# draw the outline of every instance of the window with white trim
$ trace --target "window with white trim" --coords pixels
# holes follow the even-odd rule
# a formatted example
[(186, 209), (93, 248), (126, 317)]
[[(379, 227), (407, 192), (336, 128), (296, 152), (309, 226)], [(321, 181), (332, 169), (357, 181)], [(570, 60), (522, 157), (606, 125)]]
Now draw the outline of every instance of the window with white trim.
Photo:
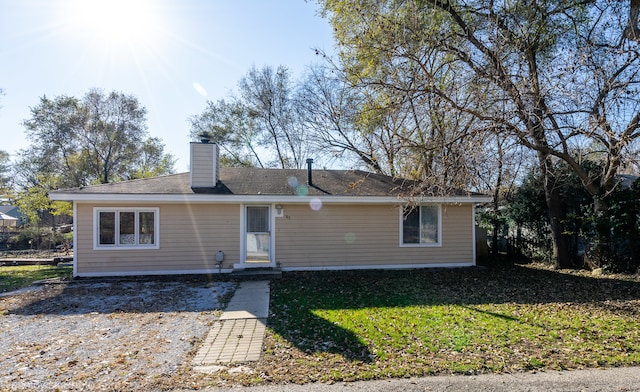
[(410, 206), (402, 208), (401, 217), (401, 245), (406, 246), (439, 246), (441, 241), (441, 214), (439, 205), (421, 205), (417, 206)]
[(159, 208), (94, 208), (95, 221), (94, 234), (94, 248), (99, 249), (131, 249), (144, 248), (157, 249), (159, 246)]

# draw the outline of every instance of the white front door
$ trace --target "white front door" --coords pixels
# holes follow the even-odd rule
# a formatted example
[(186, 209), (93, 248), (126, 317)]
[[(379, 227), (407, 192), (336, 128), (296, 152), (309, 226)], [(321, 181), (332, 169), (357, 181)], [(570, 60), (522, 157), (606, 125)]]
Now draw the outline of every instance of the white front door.
[(246, 263), (271, 263), (271, 215), (269, 206), (245, 206), (245, 250), (246, 254), (245, 259)]

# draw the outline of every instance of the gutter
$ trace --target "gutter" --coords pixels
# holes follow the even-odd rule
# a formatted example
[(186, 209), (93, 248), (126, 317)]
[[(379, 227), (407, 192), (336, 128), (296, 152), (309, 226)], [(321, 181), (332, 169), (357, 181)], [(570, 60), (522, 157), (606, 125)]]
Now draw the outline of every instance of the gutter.
[(149, 194), (71, 193), (60, 191), (54, 191), (49, 194), (49, 199), (59, 201), (92, 202), (152, 202), (175, 203), (203, 203), (226, 204), (251, 203), (275, 203), (298, 204), (307, 204), (312, 201), (320, 200), (324, 204), (403, 204), (408, 202), (417, 203), (455, 203), (466, 204), (487, 203), (493, 200), (491, 196), (466, 196), (418, 197), (412, 196), (408, 198), (396, 196), (344, 196), (326, 195), (322, 196), (266, 195), (224, 195), (190, 194)]

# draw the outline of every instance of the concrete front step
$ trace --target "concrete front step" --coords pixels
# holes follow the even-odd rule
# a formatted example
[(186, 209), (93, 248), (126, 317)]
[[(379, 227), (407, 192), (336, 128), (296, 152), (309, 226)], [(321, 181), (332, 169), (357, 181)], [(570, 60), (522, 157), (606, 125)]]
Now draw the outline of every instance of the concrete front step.
[(231, 272), (230, 277), (234, 278), (243, 279), (248, 279), (257, 278), (261, 279), (270, 278), (282, 278), (282, 272), (280, 268), (248, 268), (246, 269), (235, 269)]

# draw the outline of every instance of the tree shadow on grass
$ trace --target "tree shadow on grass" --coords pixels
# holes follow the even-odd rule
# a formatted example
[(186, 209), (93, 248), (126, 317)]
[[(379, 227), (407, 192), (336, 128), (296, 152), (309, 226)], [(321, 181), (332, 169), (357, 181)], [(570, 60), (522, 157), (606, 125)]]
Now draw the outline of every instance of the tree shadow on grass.
[(515, 303), (520, 304), (571, 303), (591, 303), (596, 302), (640, 299), (640, 280), (588, 276), (575, 273), (566, 273), (517, 265), (493, 269), (475, 268), (383, 271), (302, 272), (285, 274), (284, 278), (274, 283), (273, 287), (282, 292), (283, 299), (324, 309), (356, 309), (366, 307), (392, 307), (420, 305), (445, 305), (449, 304), (466, 305)]
[(288, 314), (278, 306), (278, 310), (272, 311), (267, 325), (276, 333), (291, 343), (300, 350), (308, 354), (313, 354), (322, 352), (339, 355), (349, 361), (358, 361), (366, 363), (372, 362), (373, 356), (366, 344), (353, 332), (321, 317), (316, 315), (308, 309), (290, 309), (294, 314)]
[[(350, 361), (373, 362), (373, 356), (364, 340), (354, 332), (345, 327), (319, 316), (317, 311), (346, 309), (397, 308), (417, 306), (459, 305), (478, 311), (487, 312), (476, 305), (489, 304), (506, 304), (589, 303), (616, 314), (640, 317), (640, 281), (596, 277), (516, 266), (506, 266), (493, 269), (478, 268), (396, 271), (353, 271), (285, 273), (282, 279), (273, 281), (271, 287), (271, 312), (268, 324), (273, 331), (307, 354), (328, 353), (339, 355)], [(203, 277), (198, 278), (156, 277), (154, 278), (93, 281), (89, 283), (71, 284), (49, 296), (37, 297), (19, 306), (0, 310), (9, 314), (30, 315), (78, 315), (90, 313), (204, 311), (220, 309), (218, 301), (212, 301), (212, 296), (226, 294), (215, 291), (216, 282)], [(509, 315), (494, 313), (490, 315), (509, 321), (518, 322)]]
[(476, 312), (489, 316), (497, 318), (508, 321), (518, 321), (520, 320), (516, 317), (515, 317), (505, 314), (484, 310), (477, 307), (476, 306), (462, 305), (463, 308)]
[(338, 354), (349, 360), (371, 362), (372, 356), (365, 342), (352, 331), (317, 315), (318, 311), (327, 310), (382, 308), (401, 308), (415, 306), (457, 305), (511, 322), (520, 322), (512, 315), (490, 312), (477, 306), (485, 304), (509, 304), (588, 303), (614, 313), (635, 316), (640, 315), (640, 281), (597, 277), (517, 266), (507, 266), (494, 269), (477, 268), (399, 271), (359, 271), (286, 273), (283, 278), (272, 283), (271, 313), (269, 327), (302, 351), (311, 354), (322, 352)]

